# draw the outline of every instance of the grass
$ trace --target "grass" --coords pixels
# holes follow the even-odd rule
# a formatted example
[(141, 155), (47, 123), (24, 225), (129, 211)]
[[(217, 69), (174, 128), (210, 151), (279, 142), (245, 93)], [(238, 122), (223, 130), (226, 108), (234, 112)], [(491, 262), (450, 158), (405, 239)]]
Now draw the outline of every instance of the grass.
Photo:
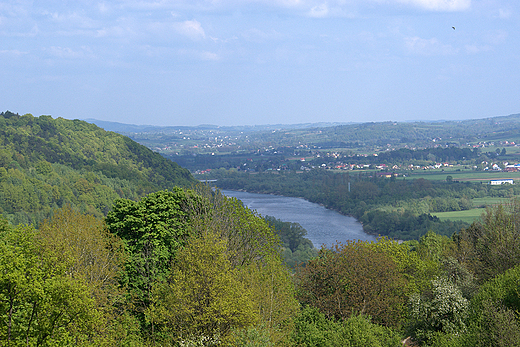
[(511, 198), (490, 197), (484, 197), (482, 198), (475, 198), (471, 200), (473, 204), (474, 207), (490, 206), (492, 205), (508, 203), (511, 199)]
[(479, 208), (475, 209), (461, 211), (443, 212), (436, 213), (432, 213), (432, 215), (436, 216), (443, 221), (449, 220), (454, 221), (460, 220), (471, 224), (473, 222), (480, 217), (483, 212), (485, 212), (485, 208)]
[[(481, 216), (482, 213), (486, 210), (484, 206), (491, 206), (499, 204), (504, 204), (509, 202), (512, 198), (488, 197), (482, 198), (476, 198), (472, 199), (472, 201), (474, 208), (470, 210), (444, 212), (432, 213), (432, 215), (436, 216), (443, 221), (448, 220), (454, 221), (461, 220), (468, 223), (471, 223)], [(518, 198), (518, 196), (515, 197)]]

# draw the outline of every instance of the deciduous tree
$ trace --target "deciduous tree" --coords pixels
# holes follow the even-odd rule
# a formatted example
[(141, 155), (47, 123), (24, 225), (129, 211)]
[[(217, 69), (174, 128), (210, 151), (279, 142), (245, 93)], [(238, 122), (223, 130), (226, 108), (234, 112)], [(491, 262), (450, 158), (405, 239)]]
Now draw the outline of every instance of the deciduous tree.
[(76, 278), (66, 271), (69, 264), (60, 262), (57, 254), (42, 246), (37, 237), (37, 232), (31, 227), (19, 226), (12, 230), (4, 231), (0, 236), (0, 313), (2, 325), (0, 332), (0, 338), (8, 346), (26, 345), (31, 346), (56, 345), (65, 345), (81, 336), (87, 336), (96, 330), (96, 324), (102, 323), (102, 316), (97, 309), (89, 287), (81, 278)]
[(520, 203), (517, 199), (510, 203), (487, 209), (480, 219), (454, 237), (458, 247), (458, 255), (459, 261), (472, 271), (479, 283), (481, 283), (519, 264), (520, 264)]
[(149, 194), (137, 202), (126, 199), (117, 199), (112, 210), (107, 216), (105, 221), (109, 230), (123, 240), (125, 250), (127, 254), (124, 274), (121, 279), (122, 285), (127, 287), (134, 300), (137, 312), (142, 312), (149, 306), (152, 287), (155, 282), (161, 282), (168, 278), (172, 262), (178, 249), (185, 244), (191, 233), (190, 221), (195, 212), (188, 207), (198, 204), (193, 202), (187, 203), (191, 199), (198, 199), (192, 191), (185, 191), (180, 188), (175, 188), (171, 191), (161, 191)]
[(301, 269), (297, 274), (297, 296), (302, 303), (315, 306), (329, 318), (345, 319), (357, 314), (370, 315), (375, 322), (390, 326), (399, 326), (406, 298), (403, 292), (406, 283), (392, 258), (363, 242), (349, 242), (345, 244), (337, 244), (334, 249), (321, 248), (318, 257), (310, 261), (305, 268)]
[(38, 236), (42, 245), (52, 251), (58, 257), (57, 261), (68, 266), (67, 271), (71, 276), (84, 279), (92, 289), (99, 305), (108, 305), (109, 297), (115, 293), (118, 279), (118, 274), (123, 264), (124, 252), (121, 241), (117, 236), (108, 232), (103, 221), (91, 215), (85, 215), (73, 210), (71, 206), (67, 206), (62, 209), (56, 210), (51, 219), (47, 220), (40, 226)]
[(216, 345), (222, 342), (229, 343), (228, 339), (233, 328), (247, 327), (254, 324), (259, 318), (258, 313), (255, 309), (252, 292), (240, 279), (238, 268), (233, 268), (226, 242), (213, 234), (207, 234), (203, 237), (194, 239), (178, 252), (172, 267), (171, 275), (165, 283), (156, 283), (153, 293), (153, 303), (147, 313), (147, 318), (165, 333), (173, 337), (173, 341), (178, 342), (185, 340), (206, 340), (205, 345)]

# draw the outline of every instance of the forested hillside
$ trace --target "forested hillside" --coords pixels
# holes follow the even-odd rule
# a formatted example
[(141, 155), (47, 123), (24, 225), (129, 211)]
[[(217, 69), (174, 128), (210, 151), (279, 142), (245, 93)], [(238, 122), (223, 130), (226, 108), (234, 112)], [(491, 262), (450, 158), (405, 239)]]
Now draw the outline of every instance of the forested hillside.
[(53, 209), (69, 204), (81, 211), (100, 216), (105, 215), (116, 198), (135, 199), (148, 193), (177, 186), (189, 186), (195, 182), (190, 173), (173, 162), (126, 137), (112, 132), (108, 132), (92, 124), (78, 120), (54, 119), (50, 116), (33, 117), (29, 114), (21, 116), (8, 111), (0, 114), (0, 211), (12, 224), (27, 223), (38, 223), (48, 216)]

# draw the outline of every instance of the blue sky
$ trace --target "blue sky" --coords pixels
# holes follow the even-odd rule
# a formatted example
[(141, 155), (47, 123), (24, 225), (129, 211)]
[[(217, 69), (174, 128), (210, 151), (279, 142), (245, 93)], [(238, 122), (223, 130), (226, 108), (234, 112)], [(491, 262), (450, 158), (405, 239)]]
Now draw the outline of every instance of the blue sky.
[(316, 122), (346, 122), (468, 119), (520, 113), (520, 2), (500, 0), (182, 0), (55, 1), (1, 0), (0, 8), (0, 110), (73, 119), (93, 118), (134, 124), (177, 125), (215, 124), (222, 125), (286, 124)]

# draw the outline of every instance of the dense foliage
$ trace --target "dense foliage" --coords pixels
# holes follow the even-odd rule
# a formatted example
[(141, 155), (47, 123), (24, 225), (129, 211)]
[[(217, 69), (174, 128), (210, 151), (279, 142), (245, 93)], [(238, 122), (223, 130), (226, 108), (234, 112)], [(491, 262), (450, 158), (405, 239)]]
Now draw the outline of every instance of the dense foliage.
[[(36, 230), (29, 226), (10, 226), (5, 219), (0, 219), (0, 336), (10, 346), (166, 346), (400, 346), (404, 337), (420, 346), (515, 346), (520, 344), (519, 249), (515, 243), (520, 237), (516, 223), (518, 202), (490, 209), (479, 221), (450, 238), (430, 232), (416, 240), (399, 243), (385, 237), (373, 242), (349, 242), (322, 249), (292, 276), (281, 259), (282, 243), (267, 221), (240, 203), (206, 187), (198, 187), (194, 190), (179, 189), (151, 193), (138, 201), (118, 200), (111, 213), (104, 220), (77, 212), (69, 206), (58, 210)], [(290, 230), (280, 234), (288, 248), (296, 246), (304, 231), (297, 225), (285, 225)]]
[(176, 188), (172, 191), (161, 191), (149, 194), (137, 202), (125, 199), (117, 200), (113, 210), (106, 218), (107, 229), (122, 239), (127, 256), (120, 282), (127, 291), (129, 308), (149, 337), (168, 343), (176, 343), (182, 340), (195, 340), (205, 337), (207, 343), (232, 339), (232, 331), (261, 324), (274, 340), (287, 338), (283, 328), (296, 309), (289, 273), (282, 264), (277, 237), (265, 220), (246, 208), (236, 199), (228, 198), (209, 188), (200, 186), (195, 191)]
[(278, 236), (279, 236), (282, 243), (282, 253), (285, 263), (290, 267), (294, 269), (299, 265), (306, 264), (308, 260), (317, 256), (318, 252), (310, 240), (304, 237), (308, 232), (298, 223), (284, 222), (271, 216), (264, 217), (269, 224), (275, 231)]
[(339, 347), (363, 347), (367, 346), (378, 347), (395, 347), (402, 346), (399, 335), (396, 331), (383, 326), (371, 323), (369, 316), (355, 315), (343, 320), (335, 320), (327, 319), (325, 315), (315, 308), (309, 306), (302, 309), (300, 315), (295, 317), (295, 328), (292, 337), (292, 343), (296, 346), (305, 346), (312, 347), (316, 346)]
[(388, 326), (399, 326), (404, 309), (406, 280), (391, 257), (381, 250), (363, 242), (350, 242), (344, 245), (336, 245), (335, 249), (321, 248), (318, 257), (310, 261), (304, 269), (300, 270), (297, 277), (298, 291), (297, 297), (302, 303), (316, 307), (329, 318), (338, 319), (346, 319), (356, 314), (369, 315), (378, 323)]
[(520, 202), (514, 199), (511, 203), (499, 206), (493, 209), (488, 209), (481, 219), (459, 233), (456, 238), (457, 244), (464, 257), (459, 259), (476, 275), (478, 281), (482, 282), (494, 277), (512, 267), (520, 265), (520, 240), (519, 236), (520, 224)]
[(131, 335), (131, 322), (125, 328), (125, 332), (119, 331), (119, 324), (125, 317), (124, 313), (116, 310), (115, 304), (119, 296), (116, 276), (121, 263), (119, 247), (111, 235), (107, 234), (102, 222), (91, 216), (85, 216), (68, 209), (58, 212), (39, 232), (29, 226), (3, 227), (0, 234), (0, 313), (2, 325), (0, 337), (6, 346), (26, 346), (113, 345), (118, 341), (124, 342), (126, 336)]
[(134, 199), (156, 190), (170, 188), (176, 185), (185, 186), (193, 184), (194, 180), (188, 171), (126, 137), (104, 130), (92, 124), (77, 120), (54, 119), (49, 116), (34, 117), (29, 114), (21, 116), (7, 111), (0, 114), (0, 211), (12, 224), (25, 223), (38, 223), (49, 217), (53, 208), (59, 208), (69, 204), (83, 211), (100, 216), (105, 215), (110, 209), (114, 200), (120, 197)]
[(126, 267), (121, 282), (133, 296), (133, 301), (137, 311), (142, 313), (149, 306), (152, 288), (154, 283), (164, 281), (168, 276), (171, 264), (178, 249), (183, 246), (191, 235), (190, 219), (194, 216), (188, 200), (193, 199), (193, 194), (176, 187), (173, 191), (161, 191), (149, 194), (138, 201), (123, 199), (116, 200), (113, 210), (106, 217), (107, 226), (111, 233), (118, 236), (123, 241), (127, 255)]

